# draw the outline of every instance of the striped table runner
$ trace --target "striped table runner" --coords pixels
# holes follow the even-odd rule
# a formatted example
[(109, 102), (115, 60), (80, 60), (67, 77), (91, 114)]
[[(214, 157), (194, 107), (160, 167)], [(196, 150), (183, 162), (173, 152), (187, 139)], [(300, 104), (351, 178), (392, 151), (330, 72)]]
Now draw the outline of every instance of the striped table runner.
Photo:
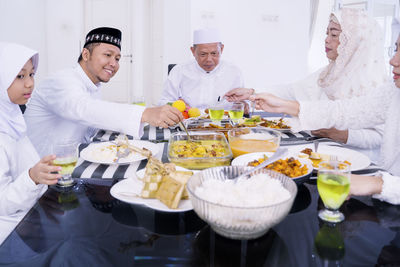
[[(77, 166), (72, 174), (74, 178), (99, 178), (103, 179), (126, 178), (131, 177), (139, 170), (146, 166), (147, 160), (144, 160), (125, 165), (112, 165), (92, 163), (87, 161), (85, 161), (79, 158)], [(179, 128), (169, 129), (165, 129), (147, 125), (144, 128), (144, 133), (141, 140), (148, 140), (157, 143), (160, 149), (160, 151), (156, 157), (164, 162), (168, 162), (167, 153), (167, 143), (172, 133), (177, 132)], [(298, 133), (282, 132), (281, 144), (282, 146), (289, 145), (295, 145), (299, 144), (310, 143), (306, 138), (312, 136), (308, 133), (303, 131)], [(105, 130), (99, 130), (93, 138), (93, 142), (112, 141), (116, 139), (121, 133)], [(257, 113), (257, 114), (268, 118), (268, 114), (264, 113)], [(80, 151), (88, 145), (89, 144), (81, 144)], [(129, 140), (134, 138), (128, 135)]]

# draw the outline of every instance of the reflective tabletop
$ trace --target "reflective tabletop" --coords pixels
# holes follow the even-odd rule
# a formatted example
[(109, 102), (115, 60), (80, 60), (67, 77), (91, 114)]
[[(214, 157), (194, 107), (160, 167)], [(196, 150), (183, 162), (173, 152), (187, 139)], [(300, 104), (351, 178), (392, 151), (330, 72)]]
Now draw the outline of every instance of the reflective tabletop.
[(231, 240), (218, 235), (192, 211), (181, 213), (169, 213), (156, 211), (144, 206), (127, 204), (113, 198), (109, 193), (111, 186), (119, 180), (77, 179), (77, 183), (73, 190), (65, 191), (51, 186), (0, 247), (0, 266), (169, 266), (376, 266), (400, 266), (400, 208), (367, 197), (347, 200), (341, 209), (346, 217), (344, 222), (334, 225), (325, 224), (318, 219), (317, 212), (322, 206), (315, 183), (310, 181), (300, 186), (292, 211), (283, 221), (274, 227), (266, 235), (254, 240)]

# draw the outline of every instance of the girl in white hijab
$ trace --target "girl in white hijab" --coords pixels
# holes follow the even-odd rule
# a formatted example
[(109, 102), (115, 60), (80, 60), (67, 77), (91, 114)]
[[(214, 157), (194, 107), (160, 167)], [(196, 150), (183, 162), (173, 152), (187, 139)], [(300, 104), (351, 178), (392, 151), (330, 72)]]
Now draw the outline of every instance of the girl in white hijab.
[(55, 155), (46, 156), (40, 160), (38, 155), (26, 135), (26, 125), (22, 114), (18, 105), (26, 104), (32, 92), (34, 84), (34, 75), (38, 65), (38, 53), (30, 49), (20, 45), (0, 42), (0, 244), (4, 240), (26, 213), (46, 190), (48, 185), (55, 184), (61, 175), (52, 173), (60, 171), (60, 167), (50, 165), (55, 158)]
[[(329, 64), (302, 81), (287, 85), (283, 85), (273, 88), (268, 88), (267, 91), (285, 99), (301, 101), (323, 100), (328, 99), (334, 100), (350, 98), (369, 94), (374, 91), (382, 84), (388, 81), (384, 56), (382, 31), (376, 21), (361, 10), (349, 8), (343, 8), (341, 12), (330, 15), (325, 42), (325, 51)], [(376, 126), (372, 128), (341, 130), (333, 129), (322, 129), (311, 132), (313, 135), (327, 137), (354, 147), (366, 154), (374, 161), (379, 158), (379, 146), (382, 140), (383, 126)], [(238, 88), (232, 90), (225, 95), (229, 101), (239, 101), (247, 98), (254, 93), (254, 89)]]

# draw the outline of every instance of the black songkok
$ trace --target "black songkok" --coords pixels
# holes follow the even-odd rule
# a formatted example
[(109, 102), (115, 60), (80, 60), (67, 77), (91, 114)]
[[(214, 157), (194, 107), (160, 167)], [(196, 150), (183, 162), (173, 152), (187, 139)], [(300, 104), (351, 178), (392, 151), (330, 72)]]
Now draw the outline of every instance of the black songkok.
[(106, 43), (117, 46), (120, 50), (121, 48), (121, 38), (122, 34), (120, 30), (113, 28), (105, 27), (102, 27), (91, 30), (86, 36), (85, 43), (84, 47), (91, 43)]

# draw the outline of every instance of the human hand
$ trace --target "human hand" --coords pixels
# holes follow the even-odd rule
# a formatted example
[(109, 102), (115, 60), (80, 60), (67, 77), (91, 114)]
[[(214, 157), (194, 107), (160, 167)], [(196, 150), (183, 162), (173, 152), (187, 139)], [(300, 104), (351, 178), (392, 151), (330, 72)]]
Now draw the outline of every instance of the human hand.
[(263, 93), (259, 94), (253, 95), (248, 99), (256, 103), (256, 108), (259, 109), (269, 112), (276, 113), (285, 113), (293, 116), (297, 116), (299, 112), (299, 103), (296, 101), (285, 100), (274, 95), (267, 93)]
[(381, 193), (382, 189), (383, 182), (382, 177), (376, 176), (370, 176), (352, 175), (350, 181), (350, 191), (349, 195), (360, 196), (367, 196)]
[(156, 126), (166, 128), (175, 125), (184, 119), (182, 113), (177, 109), (171, 106), (167, 105), (162, 106), (146, 108), (143, 113), (142, 116), (142, 122), (146, 122), (153, 126)]
[(230, 102), (236, 102), (249, 99), (249, 98), (255, 91), (254, 89), (244, 88), (236, 88), (227, 92), (224, 96), (225, 99)]
[(54, 166), (53, 167), (52, 162), (56, 157), (56, 155), (50, 155), (43, 157), (39, 162), (30, 169), (29, 170), (29, 175), (32, 180), (37, 184), (44, 184), (51, 185), (56, 184), (59, 178), (61, 178), (61, 174), (57, 173), (63, 169), (59, 166)]
[(338, 141), (342, 143), (347, 143), (348, 135), (348, 130), (339, 130), (335, 128), (330, 128), (328, 129), (322, 129), (311, 131), (311, 132), (314, 136), (321, 137), (326, 137), (336, 141)]

